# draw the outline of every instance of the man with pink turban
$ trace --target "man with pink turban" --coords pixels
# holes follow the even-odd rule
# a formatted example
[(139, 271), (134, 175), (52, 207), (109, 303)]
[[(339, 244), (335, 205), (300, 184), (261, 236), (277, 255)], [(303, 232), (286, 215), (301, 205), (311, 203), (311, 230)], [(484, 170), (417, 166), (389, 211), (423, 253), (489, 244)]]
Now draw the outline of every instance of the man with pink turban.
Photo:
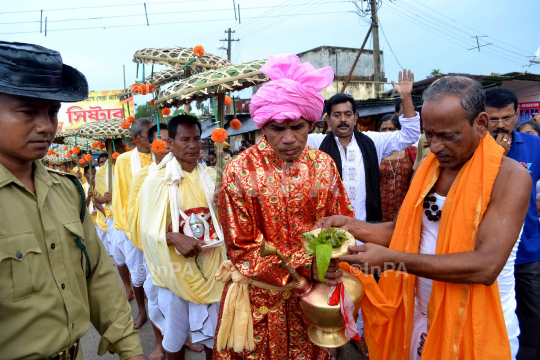
[[(296, 55), (281, 54), (271, 57), (261, 69), (272, 81), (262, 86), (253, 97), (250, 107), (252, 117), (264, 135), (259, 143), (249, 148), (229, 162), (223, 175), (218, 204), (220, 218), (230, 260), (224, 263), (216, 276), (218, 280), (226, 283), (222, 298), (218, 324), (218, 332), (213, 359), (328, 359), (328, 352), (311, 343), (307, 333), (309, 323), (301, 311), (296, 297), (292, 295), (292, 278), (275, 256), (261, 258), (259, 251), (261, 243), (265, 241), (279, 250), (300, 274), (313, 281), (317, 281), (316, 268), (313, 257), (307, 257), (302, 245), (302, 233), (311, 229), (320, 218), (335, 214), (355, 217), (334, 161), (327, 154), (306, 145), (308, 134), (322, 114), (325, 99), (317, 92), (331, 84), (334, 74), (330, 67), (317, 70), (309, 63), (302, 64)], [(335, 285), (341, 282), (337, 263), (331, 263), (324, 280), (326, 285)]]

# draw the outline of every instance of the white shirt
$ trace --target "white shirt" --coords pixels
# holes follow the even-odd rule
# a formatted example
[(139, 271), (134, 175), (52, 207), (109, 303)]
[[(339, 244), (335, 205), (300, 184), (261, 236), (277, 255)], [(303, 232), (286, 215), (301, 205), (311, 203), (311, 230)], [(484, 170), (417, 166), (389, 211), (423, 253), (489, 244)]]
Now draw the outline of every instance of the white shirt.
[[(345, 150), (336, 137), (336, 141), (340, 152), (342, 164), (342, 181), (346, 190), (354, 210), (356, 219), (366, 222), (366, 210), (365, 206), (366, 198), (365, 169), (362, 154), (354, 137)], [(371, 139), (375, 145), (379, 166), (381, 160), (389, 156), (395, 151), (401, 151), (412, 145), (419, 140), (420, 134), (420, 118), (417, 111), (416, 116), (409, 119), (403, 117), (403, 115), (399, 118), (402, 128), (400, 131), (388, 132), (362, 132)], [(307, 145), (319, 149), (322, 142), (326, 136), (325, 134), (310, 134), (307, 141)]]
[[(497, 279), (499, 292), (503, 314), (511, 348), (512, 359), (515, 359), (519, 346), (518, 337), (520, 332), (517, 316), (515, 312), (516, 308), (515, 289), (514, 266), (519, 240), (518, 240), (514, 246), (509, 258)], [(409, 359), (414, 360), (420, 360), (420, 356), (427, 333), (427, 314), (432, 288), (433, 280), (417, 276), (416, 279), (416, 296), (413, 329), (411, 340), (411, 350)], [(424, 213), (422, 217), (421, 237), (420, 239), (419, 254), (435, 255), (440, 221), (436, 222), (429, 221)], [(439, 209), (443, 208), (446, 198), (435, 193), (436, 203)]]

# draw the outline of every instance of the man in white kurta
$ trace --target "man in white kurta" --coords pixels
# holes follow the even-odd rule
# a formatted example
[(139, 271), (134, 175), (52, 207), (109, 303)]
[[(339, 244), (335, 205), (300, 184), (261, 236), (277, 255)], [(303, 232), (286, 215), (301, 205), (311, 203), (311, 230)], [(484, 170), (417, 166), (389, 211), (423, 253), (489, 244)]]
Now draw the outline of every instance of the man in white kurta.
[[(226, 258), (222, 232), (216, 217), (212, 197), (214, 191), (215, 171), (197, 162), (201, 145), (201, 129), (197, 118), (187, 115), (174, 117), (168, 124), (169, 136), (168, 143), (171, 153), (164, 158), (155, 171), (149, 173), (140, 190), (134, 211), (139, 213), (140, 233), (144, 254), (153, 284), (159, 288), (157, 292), (159, 310), (163, 315), (162, 327), (163, 335), (163, 346), (169, 359), (184, 359), (184, 344), (190, 332), (194, 344), (204, 344), (207, 359), (211, 359), (219, 307), (223, 285), (214, 280), (214, 275), (221, 264)], [(204, 237), (200, 240), (193, 237), (188, 218), (194, 212), (204, 223)]]

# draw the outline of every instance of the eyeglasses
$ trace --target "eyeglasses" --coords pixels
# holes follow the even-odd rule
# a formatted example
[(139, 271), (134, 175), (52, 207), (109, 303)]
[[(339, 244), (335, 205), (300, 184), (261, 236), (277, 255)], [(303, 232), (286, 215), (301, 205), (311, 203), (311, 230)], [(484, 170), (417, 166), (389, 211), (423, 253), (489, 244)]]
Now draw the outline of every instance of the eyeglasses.
[(497, 124), (502, 121), (505, 125), (509, 124), (512, 120), (513, 121), (516, 115), (514, 114), (513, 116), (507, 117), (501, 119), (497, 119), (489, 120), (489, 123), (492, 124)]

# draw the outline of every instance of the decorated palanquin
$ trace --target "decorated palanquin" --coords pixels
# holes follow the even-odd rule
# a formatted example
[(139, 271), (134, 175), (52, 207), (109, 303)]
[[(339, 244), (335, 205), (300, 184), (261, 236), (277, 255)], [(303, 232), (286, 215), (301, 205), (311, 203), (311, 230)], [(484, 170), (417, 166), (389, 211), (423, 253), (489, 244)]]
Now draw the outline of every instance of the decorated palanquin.
[[(261, 257), (259, 253), (261, 242), (265, 241), (274, 246), (285, 256), (301, 275), (311, 279), (312, 257), (307, 257), (302, 245), (302, 233), (311, 230), (319, 218), (338, 214), (354, 217), (354, 213), (333, 160), (326, 154), (307, 145), (300, 157), (292, 163), (285, 164), (273, 151), (264, 137), (257, 145), (251, 147), (229, 162), (223, 175), (219, 201), (219, 214), (230, 259), (243, 276), (274, 286), (283, 287), (292, 281), (288, 272), (275, 256)], [(327, 351), (316, 346), (310, 341), (307, 332), (308, 322), (299, 308), (297, 299), (288, 291), (267, 290), (250, 284), (249, 291), (255, 349), (237, 355), (243, 359), (328, 359)], [(214, 350), (214, 358), (225, 359), (236, 359), (237, 354), (231, 349), (218, 352)], [(224, 288), (217, 332), (221, 326), (223, 306), (230, 284)]]

